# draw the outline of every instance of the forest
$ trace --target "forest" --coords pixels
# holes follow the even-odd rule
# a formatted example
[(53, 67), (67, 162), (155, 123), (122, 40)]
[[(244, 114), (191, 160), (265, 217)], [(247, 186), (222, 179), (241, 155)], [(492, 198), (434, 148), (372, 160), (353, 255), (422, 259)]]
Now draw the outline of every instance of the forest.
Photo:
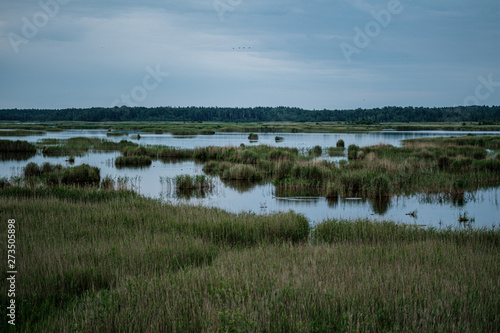
[(387, 106), (382, 108), (345, 110), (308, 110), (290, 107), (259, 107), (245, 108), (223, 107), (153, 107), (155, 108), (122, 106), (112, 108), (96, 107), (79, 109), (75, 108), (63, 109), (0, 109), (0, 121), (20, 121), (24, 122), (41, 121), (77, 121), (98, 122), (121, 121), (188, 121), (201, 122), (206, 121), (215, 122), (345, 122), (363, 124), (371, 124), (393, 122), (403, 123), (410, 122), (477, 122), (487, 124), (493, 124), (500, 121), (500, 106), (476, 106), (431, 108), (425, 107), (405, 107)]

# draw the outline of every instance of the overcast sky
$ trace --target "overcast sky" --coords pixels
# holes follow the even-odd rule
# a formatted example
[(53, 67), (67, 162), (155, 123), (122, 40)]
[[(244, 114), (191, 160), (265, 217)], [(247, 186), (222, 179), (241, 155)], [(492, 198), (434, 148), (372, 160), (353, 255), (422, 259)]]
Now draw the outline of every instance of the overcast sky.
[(452, 106), (468, 104), (500, 105), (500, 0), (273, 0), (70, 0), (14, 1), (0, 0), (0, 108), (58, 108), (124, 105), (159, 106), (294, 106), (309, 109), (346, 109), (390, 106)]

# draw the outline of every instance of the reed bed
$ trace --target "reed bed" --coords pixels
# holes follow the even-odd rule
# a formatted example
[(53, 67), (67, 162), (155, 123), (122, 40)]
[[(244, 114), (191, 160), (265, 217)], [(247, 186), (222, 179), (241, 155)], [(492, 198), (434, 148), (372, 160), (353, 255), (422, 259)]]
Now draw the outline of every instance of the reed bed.
[[(217, 209), (180, 205), (174, 206), (138, 196), (132, 192), (63, 187), (31, 189), (11, 187), (0, 191), (0, 209), (5, 216), (16, 218), (16, 236), (19, 256), (16, 295), (17, 312), (16, 329), (21, 332), (109, 332), (258, 332), (461, 331), (481, 331), (494, 332), (500, 330), (499, 250), (500, 230), (450, 230), (420, 229), (387, 222), (353, 221), (324, 221), (310, 233), (308, 222), (301, 216), (293, 213), (258, 216), (251, 214), (233, 214)], [(0, 298), (3, 307), (7, 304), (6, 284), (2, 284)], [(8, 331), (6, 320), (0, 323), (1, 331)], [(7, 237), (2, 237), (3, 247)]]
[(110, 151), (124, 149), (128, 147), (137, 147), (137, 144), (126, 140), (122, 140), (119, 142), (115, 142), (103, 139), (80, 137), (76, 137), (68, 139), (42, 139), (37, 145), (45, 156), (58, 156), (71, 155), (80, 156), (85, 154), (91, 150), (102, 151)]
[(50, 163), (46, 162), (40, 165), (30, 161), (23, 169), (24, 179), (21, 180), (26, 185), (33, 187), (40, 185), (54, 186), (63, 185), (71, 185), (87, 187), (88, 186), (97, 186), (100, 182), (100, 170), (101, 169), (84, 164), (73, 167), (64, 167), (59, 164), (54, 165)]
[(36, 152), (36, 148), (33, 144), (26, 141), (16, 140), (18, 141), (4, 140), (0, 140), (0, 152), (13, 153), (32, 153)]

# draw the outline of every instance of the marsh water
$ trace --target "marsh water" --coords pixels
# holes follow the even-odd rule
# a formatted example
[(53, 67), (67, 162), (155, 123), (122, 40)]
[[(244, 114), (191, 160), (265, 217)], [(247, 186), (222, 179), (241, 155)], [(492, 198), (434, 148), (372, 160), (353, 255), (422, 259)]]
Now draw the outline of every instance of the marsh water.
[[(221, 208), (235, 213), (246, 212), (261, 214), (292, 210), (306, 216), (313, 225), (326, 219), (335, 218), (366, 218), (441, 228), (454, 227), (464, 227), (463, 223), (458, 222), (459, 217), (465, 215), (473, 221), (468, 226), (475, 228), (491, 228), (500, 226), (500, 218), (499, 187), (484, 188), (471, 193), (466, 193), (462, 198), (453, 200), (445, 196), (420, 194), (409, 196), (394, 196), (381, 201), (374, 201), (364, 198), (340, 198), (332, 200), (310, 194), (302, 196), (290, 196), (279, 191), (270, 183), (253, 184), (238, 182), (224, 182), (217, 177), (213, 179), (214, 187), (212, 191), (202, 192), (178, 193), (172, 183), (174, 176), (185, 174), (195, 175), (204, 174), (202, 170), (203, 165), (192, 161), (153, 161), (152, 165), (144, 168), (115, 168), (114, 159), (119, 156), (120, 152), (91, 152), (83, 156), (76, 157), (74, 165), (86, 163), (101, 168), (101, 178), (108, 175), (116, 179), (126, 179), (129, 186), (143, 195), (174, 203), (184, 203)], [(209, 146), (223, 146), (256, 145), (263, 144), (281, 147), (295, 147), (304, 151), (318, 145), (324, 148), (333, 147), (339, 139), (343, 139), (346, 147), (352, 143), (362, 147), (382, 143), (400, 147), (402, 140), (416, 138), (466, 135), (466, 132), (432, 131), (404, 132), (389, 131), (358, 133), (259, 133), (259, 140), (255, 142), (248, 141), (248, 133), (218, 133), (214, 135), (174, 136), (167, 134), (140, 133), (140, 140), (133, 140), (130, 136), (108, 137), (106, 130), (68, 130), (61, 132), (49, 132), (43, 135), (23, 137), (9, 137), (4, 139), (36, 142), (43, 138), (67, 139), (73, 137), (93, 137), (116, 141), (124, 139), (144, 145), (162, 145), (180, 148), (191, 148)], [(0, 177), (10, 177), (22, 174), (22, 168), (29, 162), (40, 164), (46, 162), (67, 165), (66, 157), (45, 157), (38, 153), (30, 156), (3, 156), (0, 160)], [(498, 132), (474, 132), (475, 135), (500, 135)], [(325, 155), (319, 158), (334, 160), (346, 159), (346, 156), (331, 158)], [(283, 141), (275, 142), (276, 135), (283, 137)], [(413, 216), (407, 214), (414, 212)]]

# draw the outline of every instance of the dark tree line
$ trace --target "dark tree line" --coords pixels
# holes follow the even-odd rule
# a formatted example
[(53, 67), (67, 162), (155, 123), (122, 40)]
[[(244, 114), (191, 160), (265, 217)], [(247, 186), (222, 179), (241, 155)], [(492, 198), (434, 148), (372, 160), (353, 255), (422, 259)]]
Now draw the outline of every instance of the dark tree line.
[(242, 108), (214, 107), (158, 107), (152, 108), (123, 106), (121, 107), (108, 108), (62, 109), (58, 110), (44, 109), (6, 109), (0, 110), (0, 121), (78, 121), (93, 122), (116, 121), (199, 121), (228, 122), (268, 122), (272, 121), (301, 122), (318, 122), (333, 121), (367, 123), (404, 122), (500, 122), (500, 106), (478, 106), (433, 108), (421, 107), (399, 107), (389, 106), (381, 108), (346, 110), (306, 110), (298, 108), (284, 107), (264, 107)]

